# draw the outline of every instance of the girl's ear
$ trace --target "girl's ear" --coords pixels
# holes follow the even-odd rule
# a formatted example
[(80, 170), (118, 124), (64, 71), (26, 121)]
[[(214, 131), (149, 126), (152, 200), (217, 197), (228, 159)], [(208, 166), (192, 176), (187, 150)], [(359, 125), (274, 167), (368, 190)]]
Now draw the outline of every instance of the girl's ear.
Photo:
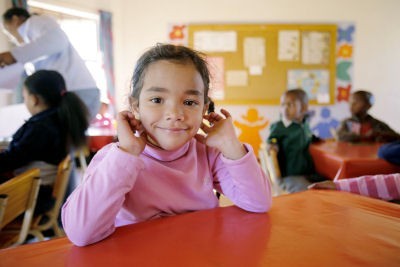
[(41, 98), (36, 95), (37, 94), (33, 94), (31, 95), (32, 97), (34, 106), (36, 106), (40, 104), (41, 102)]
[(139, 100), (135, 98), (131, 97), (129, 98), (130, 106), (130, 110), (134, 115), (136, 119), (140, 119), (139, 108)]

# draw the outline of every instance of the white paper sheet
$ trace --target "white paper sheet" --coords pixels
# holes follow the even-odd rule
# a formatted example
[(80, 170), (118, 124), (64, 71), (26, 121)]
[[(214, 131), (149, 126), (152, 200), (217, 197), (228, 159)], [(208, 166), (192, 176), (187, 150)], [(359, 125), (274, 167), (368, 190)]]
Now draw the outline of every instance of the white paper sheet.
[(198, 31), (194, 33), (194, 49), (205, 52), (237, 52), (237, 35), (235, 31)]
[(249, 73), (252, 75), (261, 75), (263, 67), (265, 67), (266, 63), (266, 51), (265, 38), (259, 37), (244, 38), (244, 63), (247, 68), (249, 68)]
[(299, 31), (293, 30), (287, 30), (285, 31), (279, 31), (278, 40), (278, 60), (281, 61), (298, 61), (299, 59), (299, 41), (300, 35)]
[(327, 32), (307, 31), (302, 33), (302, 60), (303, 64), (329, 64), (330, 48), (330, 34)]
[(246, 71), (242, 70), (232, 70), (226, 72), (226, 82), (227, 86), (247, 86), (248, 84), (248, 76)]

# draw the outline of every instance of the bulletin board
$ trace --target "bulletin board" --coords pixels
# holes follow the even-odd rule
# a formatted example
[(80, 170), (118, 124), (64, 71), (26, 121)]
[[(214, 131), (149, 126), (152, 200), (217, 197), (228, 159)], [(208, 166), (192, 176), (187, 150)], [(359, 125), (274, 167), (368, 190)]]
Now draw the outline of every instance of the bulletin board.
[(188, 45), (193, 48), (206, 54), (212, 77), (210, 95), (213, 100), (219, 104), (268, 104), (277, 105), (280, 101), (280, 97), (286, 89), (302, 88), (309, 94), (310, 104), (332, 104), (334, 101), (336, 73), (336, 45), (337, 25), (299, 24), (218, 24), (214, 25), (198, 24), (188, 24)]

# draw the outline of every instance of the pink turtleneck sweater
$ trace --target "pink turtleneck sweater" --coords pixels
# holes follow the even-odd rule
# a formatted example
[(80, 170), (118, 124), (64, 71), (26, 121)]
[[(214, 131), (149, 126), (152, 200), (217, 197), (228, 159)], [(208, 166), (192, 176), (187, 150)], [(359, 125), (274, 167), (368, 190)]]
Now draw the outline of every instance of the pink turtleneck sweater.
[(135, 223), (160, 217), (174, 215), (192, 211), (214, 208), (218, 206), (218, 200), (213, 192), (214, 188), (228, 197), (234, 204), (243, 209), (252, 212), (265, 212), (269, 210), (272, 201), (269, 180), (262, 171), (252, 150), (251, 146), (245, 145), (249, 152), (239, 160), (231, 160), (224, 158), (220, 152), (213, 148), (208, 147), (193, 139), (177, 151), (166, 151), (147, 145), (139, 157), (134, 156), (119, 149), (116, 143), (108, 145), (98, 152), (91, 162), (85, 174), (84, 180), (70, 196), (62, 208), (62, 219), (64, 229), (68, 237), (75, 245), (82, 246), (102, 240), (114, 232), (115, 227)]

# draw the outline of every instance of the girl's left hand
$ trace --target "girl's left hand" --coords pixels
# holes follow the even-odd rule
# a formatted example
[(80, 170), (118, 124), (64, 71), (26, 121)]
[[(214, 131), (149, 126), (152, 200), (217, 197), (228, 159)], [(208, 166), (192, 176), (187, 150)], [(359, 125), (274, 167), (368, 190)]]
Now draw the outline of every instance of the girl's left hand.
[(201, 128), (206, 134), (205, 140), (205, 144), (211, 147), (217, 148), (225, 157), (233, 160), (242, 158), (247, 152), (245, 148), (241, 142), (237, 138), (230, 113), (226, 109), (221, 109), (221, 112), (225, 117), (213, 112), (209, 114), (202, 116), (211, 124), (208, 126), (202, 122)]

